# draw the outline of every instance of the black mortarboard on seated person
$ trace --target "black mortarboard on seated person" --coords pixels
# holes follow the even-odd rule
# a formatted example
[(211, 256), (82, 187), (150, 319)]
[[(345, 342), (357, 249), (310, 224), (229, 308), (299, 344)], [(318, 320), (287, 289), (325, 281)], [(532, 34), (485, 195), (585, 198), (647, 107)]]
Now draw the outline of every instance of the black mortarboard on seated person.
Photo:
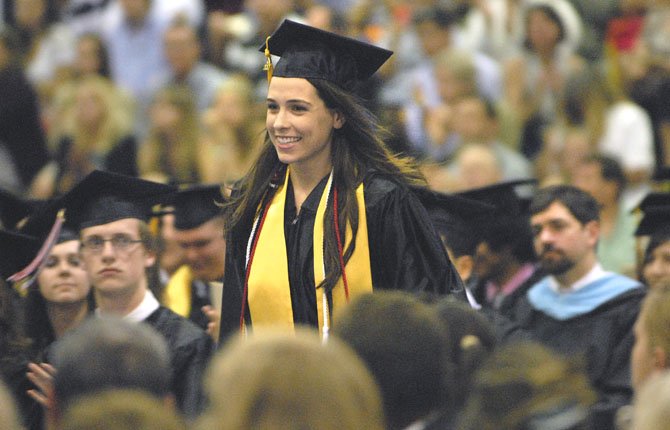
[(501, 215), (508, 215), (512, 216), (526, 214), (529, 206), (532, 193), (528, 188), (538, 183), (536, 179), (519, 179), (502, 182), (487, 186), (468, 190), (458, 193), (460, 196), (489, 204), (495, 206), (495, 212)]
[(160, 202), (162, 198), (177, 190), (174, 186), (141, 179), (133, 177), (99, 170), (95, 170), (84, 178), (60, 199), (60, 207), (66, 209), (65, 216), (69, 225), (78, 230), (93, 226), (105, 224), (122, 219), (133, 218), (148, 222), (152, 215), (152, 207)]
[[(289, 20), (284, 20), (274, 33), (268, 38), (267, 43), (260, 47), (260, 51), (265, 53), (268, 60), (268, 80), (273, 76), (286, 77), (325, 79), (338, 85), (346, 90), (354, 90), (357, 84), (366, 80), (373, 75), (386, 60), (392, 55), (391, 51), (350, 38), (339, 35)], [(281, 57), (273, 67), (270, 62), (270, 54)]]
[(417, 189), (415, 192), (426, 209), (433, 224), (437, 231), (443, 236), (446, 243), (456, 257), (473, 254), (478, 238), (478, 226), (486, 222), (495, 208), (493, 205), (466, 198), (455, 194), (446, 194), (426, 189)]
[(36, 238), (17, 232), (0, 229), (0, 274), (4, 280), (6, 279), (29, 264), (38, 252), (40, 244)]
[[(60, 200), (54, 198), (47, 201), (43, 201), (40, 207), (34, 210), (25, 220), (19, 228), (20, 232), (34, 237), (41, 241), (46, 241), (57, 219), (58, 213), (61, 208)], [(77, 231), (71, 223), (65, 220), (60, 228), (58, 236), (55, 243), (61, 243), (72, 240), (78, 240), (79, 238)]]
[(653, 192), (649, 194), (643, 199), (635, 210), (643, 211), (643, 215), (635, 232), (635, 236), (641, 236), (652, 235), (659, 231), (670, 232), (670, 193)]
[(224, 200), (221, 191), (221, 185), (196, 185), (180, 188), (173, 196), (171, 200), (172, 207), (174, 208), (174, 227), (179, 230), (186, 230), (195, 228), (216, 217), (222, 214), (220, 205)]
[(42, 201), (34, 199), (24, 199), (4, 189), (0, 189), (0, 221), (5, 229), (15, 229), (19, 223), (32, 213), (35, 209), (39, 207)]

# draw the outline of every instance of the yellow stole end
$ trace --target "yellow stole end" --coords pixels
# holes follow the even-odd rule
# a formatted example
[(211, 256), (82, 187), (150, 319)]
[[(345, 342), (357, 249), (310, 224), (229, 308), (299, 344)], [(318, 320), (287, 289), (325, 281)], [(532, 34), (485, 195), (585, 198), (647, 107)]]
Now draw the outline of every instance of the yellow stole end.
[(188, 265), (181, 265), (173, 274), (170, 278), (163, 292), (163, 305), (181, 316), (188, 318), (191, 310), (191, 284), (193, 280), (193, 275)]
[[(289, 281), (286, 242), (284, 234), (284, 218), (287, 184), (290, 169), (287, 169), (284, 183), (276, 192), (269, 206), (264, 225), (259, 234), (248, 283), (248, 303), (254, 331), (267, 326), (284, 328), (290, 332), (294, 329), (293, 314)], [(357, 295), (372, 291), (372, 284), (363, 183), (356, 190), (359, 213), (359, 224), (354, 252), (346, 266), (346, 272), (349, 290), (349, 301)], [(315, 219), (313, 235), (315, 285), (319, 285), (325, 277), (323, 248), (324, 238), (324, 219), (332, 178), (331, 174), (320, 200)], [(340, 310), (347, 302), (341, 276), (338, 282), (332, 291), (333, 308)], [(324, 326), (324, 290), (320, 288), (316, 291), (319, 326), (320, 332)], [(351, 228), (347, 223), (343, 248), (348, 248), (352, 235)], [(328, 316), (326, 327), (332, 323), (332, 309), (325, 309)]]

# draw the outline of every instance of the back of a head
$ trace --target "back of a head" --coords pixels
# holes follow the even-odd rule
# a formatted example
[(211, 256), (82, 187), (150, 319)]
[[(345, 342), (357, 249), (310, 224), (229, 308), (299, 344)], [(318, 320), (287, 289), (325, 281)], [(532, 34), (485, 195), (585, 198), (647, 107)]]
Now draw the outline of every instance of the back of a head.
[(450, 368), (448, 346), (436, 312), (428, 305), (421, 302), (410, 294), (397, 291), (379, 291), (373, 294), (362, 295), (353, 300), (339, 315), (335, 315), (334, 334), (350, 345), (366, 363), (380, 386), (389, 427), (393, 429), (405, 427), (443, 406), (446, 395), (446, 382)]
[(454, 373), (455, 388), (457, 396), (454, 396), (454, 405), (458, 407), (464, 403), (472, 381), (473, 374), (493, 351), (496, 345), (496, 340), (494, 328), (487, 318), (481, 313), (473, 309), (466, 303), (448, 297), (439, 301), (435, 305), (438, 315), (447, 333), (447, 340), (450, 344), (450, 350), (452, 354), (451, 361), (455, 364)]
[(633, 420), (632, 430), (670, 430), (670, 372), (666, 371), (653, 377), (643, 385), (639, 393), (637, 393), (634, 405)]
[(84, 396), (72, 403), (60, 424), (60, 430), (186, 430), (187, 428), (181, 417), (174, 411), (166, 407), (164, 402), (145, 392), (133, 390), (111, 390)]
[(356, 354), (340, 341), (332, 338), (324, 345), (316, 332), (298, 329), (295, 334), (266, 331), (256, 333), (247, 338), (241, 336), (231, 339), (213, 360), (205, 380), (210, 405), (201, 418), (198, 428), (204, 430), (242, 430), (252, 428), (262, 430), (283, 430), (316, 428), (324, 430), (351, 428), (380, 430), (385, 426), (379, 392), (371, 375)]
[(21, 430), (23, 428), (20, 422), (16, 404), (11, 393), (0, 378), (0, 428), (7, 430)]
[(53, 363), (57, 371), (54, 383), (54, 391), (59, 412), (64, 412), (74, 399), (82, 395), (109, 389), (136, 389), (160, 398), (169, 395), (171, 371), (168, 350), (164, 339), (150, 327), (142, 324), (136, 324), (119, 319), (107, 317), (103, 318), (90, 318), (56, 344)]
[(644, 300), (638, 317), (642, 322), (648, 336), (650, 348), (660, 348), (665, 352), (666, 356), (670, 355), (670, 282), (666, 283), (662, 283), (649, 290)]
[(533, 343), (507, 344), (496, 351), (478, 371), (459, 426), (460, 430), (491, 430), (495, 429), (518, 430), (546, 429), (563, 430), (584, 430), (590, 428), (589, 408), (596, 398), (583, 369), (579, 363), (559, 357), (542, 345)]

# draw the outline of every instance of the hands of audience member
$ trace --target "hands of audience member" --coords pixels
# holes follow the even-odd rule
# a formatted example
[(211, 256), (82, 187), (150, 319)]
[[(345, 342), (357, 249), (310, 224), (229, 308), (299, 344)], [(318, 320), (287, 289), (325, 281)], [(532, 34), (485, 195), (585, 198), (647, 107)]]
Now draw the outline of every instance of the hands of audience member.
[(36, 387), (36, 389), (27, 390), (28, 395), (41, 405), (44, 409), (48, 409), (52, 408), (53, 396), (53, 380), (56, 370), (52, 365), (45, 363), (29, 363), (28, 368), (27, 377)]
[(207, 305), (201, 308), (203, 312), (207, 317), (209, 321), (207, 328), (207, 333), (211, 336), (215, 343), (217, 343), (219, 338), (220, 320), (220, 315), (219, 311), (211, 306)]

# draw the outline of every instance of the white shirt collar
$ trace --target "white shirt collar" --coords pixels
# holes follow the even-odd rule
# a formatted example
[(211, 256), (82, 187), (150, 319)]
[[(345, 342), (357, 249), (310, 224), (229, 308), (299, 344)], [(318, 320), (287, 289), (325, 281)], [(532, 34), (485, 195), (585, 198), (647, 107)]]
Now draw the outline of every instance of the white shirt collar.
[(603, 269), (600, 263), (596, 263), (588, 273), (574, 283), (568, 288), (561, 288), (560, 284), (554, 276), (549, 275), (549, 285), (551, 289), (557, 293), (561, 293), (562, 294), (574, 292), (599, 279), (606, 275), (607, 272)]
[[(138, 306), (123, 317), (123, 319), (133, 322), (142, 322), (147, 318), (156, 310), (161, 306), (158, 301), (151, 291), (147, 290), (144, 297), (142, 301)], [(98, 307), (95, 312), (99, 318), (102, 314)]]

